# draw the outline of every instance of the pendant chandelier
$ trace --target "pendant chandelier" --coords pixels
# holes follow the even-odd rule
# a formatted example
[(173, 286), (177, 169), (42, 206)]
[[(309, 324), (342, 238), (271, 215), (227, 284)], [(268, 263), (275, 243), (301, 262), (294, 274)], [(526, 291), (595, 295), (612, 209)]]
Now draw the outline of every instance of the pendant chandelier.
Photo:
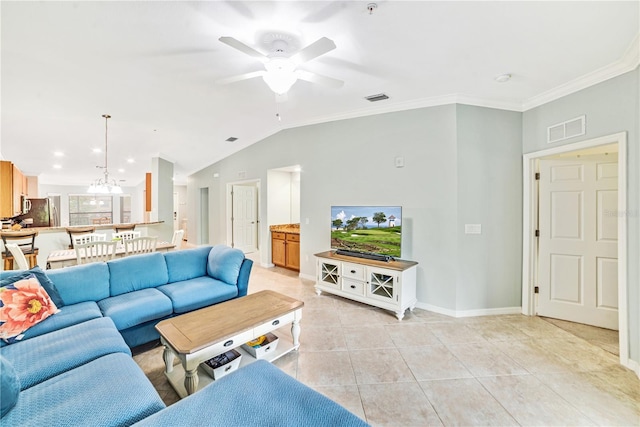
[(112, 117), (106, 113), (101, 116), (105, 119), (105, 144), (104, 153), (105, 155), (104, 166), (96, 166), (104, 170), (104, 178), (99, 178), (92, 182), (87, 191), (87, 193), (100, 194), (122, 194), (122, 189), (114, 179), (109, 180), (108, 165), (108, 142), (107, 138), (108, 130), (108, 119)]

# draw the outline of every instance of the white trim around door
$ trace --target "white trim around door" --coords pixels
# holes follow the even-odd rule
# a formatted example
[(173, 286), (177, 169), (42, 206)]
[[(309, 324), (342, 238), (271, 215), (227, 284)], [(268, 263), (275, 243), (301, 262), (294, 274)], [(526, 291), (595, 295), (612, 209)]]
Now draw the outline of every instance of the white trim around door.
[(584, 141), (560, 146), (523, 155), (523, 267), (522, 290), (522, 313), (526, 315), (535, 315), (534, 289), (537, 278), (537, 243), (535, 235), (538, 219), (538, 184), (535, 178), (537, 161), (541, 158), (553, 155), (611, 144), (618, 144), (618, 296), (619, 340), (620, 360), (621, 364), (631, 369), (635, 367), (633, 361), (629, 359), (629, 338), (627, 285), (627, 162), (627, 133), (623, 132)]

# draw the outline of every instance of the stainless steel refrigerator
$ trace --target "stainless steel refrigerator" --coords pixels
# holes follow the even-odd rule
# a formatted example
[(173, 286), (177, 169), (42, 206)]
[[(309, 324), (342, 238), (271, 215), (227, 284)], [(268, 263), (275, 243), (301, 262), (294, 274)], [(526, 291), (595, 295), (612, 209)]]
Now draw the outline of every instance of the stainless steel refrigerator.
[(46, 227), (55, 226), (53, 223), (50, 200), (47, 198), (23, 198), (22, 202), (23, 210), (23, 214), (14, 219), (28, 227)]

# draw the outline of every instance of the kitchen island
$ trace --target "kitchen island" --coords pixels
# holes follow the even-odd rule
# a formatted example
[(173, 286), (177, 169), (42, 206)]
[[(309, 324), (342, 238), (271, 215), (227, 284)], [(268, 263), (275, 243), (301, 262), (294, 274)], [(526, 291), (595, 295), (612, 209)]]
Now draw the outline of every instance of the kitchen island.
[[(70, 240), (66, 229), (75, 227), (28, 227), (21, 230), (38, 230), (38, 235), (35, 241), (35, 246), (40, 249), (37, 257), (38, 265), (44, 269), (46, 265), (47, 258), (51, 252), (69, 248)], [(113, 233), (115, 232), (114, 227), (120, 225), (128, 225), (135, 224), (135, 230), (141, 232), (141, 236), (156, 236), (159, 234), (154, 231), (155, 226), (165, 223), (162, 221), (157, 221), (155, 222), (142, 222), (127, 224), (108, 224), (92, 225), (96, 229), (95, 233), (102, 233), (107, 234), (107, 239), (110, 240)], [(4, 268), (3, 263), (0, 263), (0, 268)], [(2, 246), (1, 250), (4, 251), (4, 245), (0, 244)]]

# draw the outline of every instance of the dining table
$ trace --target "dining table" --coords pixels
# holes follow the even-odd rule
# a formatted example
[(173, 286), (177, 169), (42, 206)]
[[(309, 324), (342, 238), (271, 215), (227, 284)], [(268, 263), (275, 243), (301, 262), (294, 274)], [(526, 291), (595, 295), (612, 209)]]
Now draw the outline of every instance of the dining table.
[[(46, 269), (53, 269), (76, 265), (77, 265), (77, 257), (74, 249), (65, 249), (61, 250), (51, 251), (46, 260)], [(167, 252), (175, 248), (175, 245), (170, 242), (157, 242), (156, 251), (163, 251)], [(117, 245), (115, 258), (127, 256), (123, 245)]]

